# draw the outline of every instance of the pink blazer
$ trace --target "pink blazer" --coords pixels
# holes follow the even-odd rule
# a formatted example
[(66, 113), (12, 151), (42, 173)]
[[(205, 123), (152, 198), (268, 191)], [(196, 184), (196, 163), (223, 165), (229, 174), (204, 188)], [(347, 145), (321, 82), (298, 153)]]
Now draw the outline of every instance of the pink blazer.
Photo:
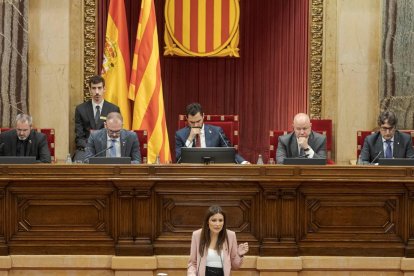
[[(201, 233), (202, 228), (193, 232), (192, 239), (190, 256), (188, 264), (187, 272), (187, 276), (204, 276), (205, 274), (206, 261), (207, 255), (205, 251), (203, 258), (199, 255), (199, 245)], [(230, 276), (231, 269), (237, 269), (242, 265), (243, 258), (239, 256), (237, 252), (238, 246), (235, 232), (227, 230), (228, 242), (229, 249), (227, 246), (227, 242), (224, 243), (223, 248), (224, 255), (223, 264), (224, 276)]]

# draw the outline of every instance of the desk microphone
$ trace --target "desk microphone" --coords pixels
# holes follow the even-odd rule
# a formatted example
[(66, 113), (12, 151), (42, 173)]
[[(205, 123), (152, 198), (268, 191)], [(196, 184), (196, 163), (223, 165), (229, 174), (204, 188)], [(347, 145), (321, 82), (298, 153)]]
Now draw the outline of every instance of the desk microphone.
[(378, 159), (380, 155), (383, 151), (381, 150), (376, 156), (369, 164), (371, 165), (375, 163), (374, 162)]
[[(220, 131), (219, 130), (217, 131), (222, 141), (225, 145), (227, 147), (229, 147), (228, 143), (226, 141)], [(212, 130), (210, 129), (209, 128), (209, 133), (212, 134)]]
[(82, 164), (83, 163), (87, 161), (91, 158), (96, 157), (101, 154), (107, 151), (108, 150), (113, 148), (113, 145), (110, 145), (110, 146), (106, 148), (91, 156), (87, 157), (86, 158), (82, 160)]

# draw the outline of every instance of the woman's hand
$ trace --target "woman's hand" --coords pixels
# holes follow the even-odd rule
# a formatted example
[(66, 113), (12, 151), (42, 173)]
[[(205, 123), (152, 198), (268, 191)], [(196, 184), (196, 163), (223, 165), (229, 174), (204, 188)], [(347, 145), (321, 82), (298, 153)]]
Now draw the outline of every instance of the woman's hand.
[(238, 254), (240, 257), (244, 257), (242, 256), (245, 255), (248, 251), (249, 249), (247, 241), (246, 243), (243, 243), (239, 244), (238, 249)]

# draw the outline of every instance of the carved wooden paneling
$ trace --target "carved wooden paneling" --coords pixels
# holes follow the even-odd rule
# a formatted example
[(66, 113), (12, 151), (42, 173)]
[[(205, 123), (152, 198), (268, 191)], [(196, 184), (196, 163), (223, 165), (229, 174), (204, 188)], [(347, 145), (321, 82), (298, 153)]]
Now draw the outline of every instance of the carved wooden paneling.
[(412, 168), (369, 166), (338, 166), (308, 167), (253, 165), (246, 167), (234, 165), (200, 166), (188, 165), (56, 165), (0, 165), (0, 254), (93, 254), (150, 255), (189, 254), (191, 232), (201, 227), (206, 208), (213, 204), (221, 205), (227, 213), (227, 224), (229, 229), (236, 231), (239, 242), (249, 241), (251, 247), (250, 254), (267, 256), (324, 255), (401, 256), (414, 257), (414, 181)]

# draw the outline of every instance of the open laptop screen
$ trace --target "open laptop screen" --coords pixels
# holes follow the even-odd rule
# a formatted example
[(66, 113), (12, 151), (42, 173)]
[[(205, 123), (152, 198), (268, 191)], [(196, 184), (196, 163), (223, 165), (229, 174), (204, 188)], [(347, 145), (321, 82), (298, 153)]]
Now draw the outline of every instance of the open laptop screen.
[(0, 156), (0, 164), (31, 164), (36, 163), (36, 157), (34, 156)]
[(327, 161), (325, 158), (284, 158), (284, 164), (287, 165), (326, 165)]
[(378, 163), (379, 165), (396, 166), (414, 166), (414, 159), (410, 158), (379, 158)]
[(191, 147), (189, 148), (185, 147), (181, 147), (181, 157), (178, 163), (197, 163), (195, 164), (201, 163), (205, 164), (216, 163), (235, 163), (235, 156), (236, 152), (234, 147), (209, 147), (203, 148)]

